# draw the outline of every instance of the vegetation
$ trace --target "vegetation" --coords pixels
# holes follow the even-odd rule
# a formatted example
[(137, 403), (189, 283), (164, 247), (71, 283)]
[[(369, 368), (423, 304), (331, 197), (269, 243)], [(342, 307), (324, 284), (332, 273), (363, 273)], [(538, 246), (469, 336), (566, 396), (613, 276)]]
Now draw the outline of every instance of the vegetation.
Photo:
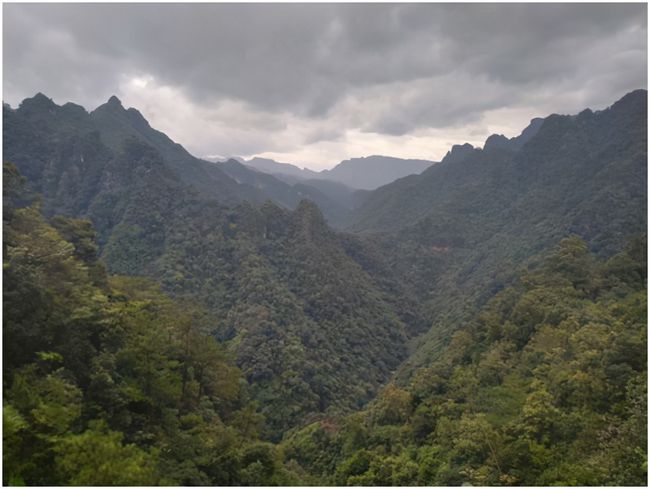
[[(367, 194), (349, 233), (332, 231), (316, 203), (298, 200), (287, 185), (233, 163), (220, 168), (196, 159), (114, 98), (91, 114), (71, 103), (60, 107), (40, 94), (15, 109), (4, 107), (4, 153), (17, 165), (5, 164), (3, 213), (4, 343), (4, 484), (61, 485), (272, 485), (276, 484), (405, 485), (421, 484), (554, 485), (645, 484), (647, 471), (646, 430), (646, 274), (647, 174), (646, 93), (634, 91), (606, 111), (538, 120), (517, 139), (491, 137), (483, 150), (457, 146), (441, 164)], [(264, 200), (260, 186), (279, 203)]]
[(22, 181), (14, 166), (4, 166), (4, 328), (3, 483), (13, 485), (287, 485), (299, 482), (295, 474), (283, 466), (278, 448), (259, 439), (265, 420), (250, 400), (247, 385), (228, 352), (209, 334), (214, 319), (202, 308), (194, 303), (173, 300), (162, 294), (156, 285), (146, 279), (106, 276), (98, 256), (98, 250), (89, 222), (59, 217), (49, 223), (40, 215), (38, 200), (25, 204), (26, 198), (16, 186)]
[(609, 108), (596, 113), (586, 110), (575, 116), (550, 115), (541, 124), (537, 121), (508, 144), (487, 144), (483, 150), (457, 146), (440, 164), (434, 165), (420, 175), (400, 180), (372, 192), (353, 218), (353, 230), (367, 235), (372, 245), (423, 306), (425, 315), (433, 326), (422, 339), (400, 374), (404, 379), (416, 366), (423, 366), (435, 359), (457, 326), (466, 321), (497, 292), (512, 283), (520, 268), (530, 263), (531, 258), (554, 247), (564, 237), (575, 234), (583, 238), (600, 257), (608, 257), (622, 250), (626, 242), (647, 229), (647, 91), (638, 90), (628, 94)]
[(565, 238), (551, 256), (522, 275), (516, 284), (496, 294), (466, 327), (455, 332), (449, 346), (435, 363), (416, 371), (409, 385), (402, 388), (389, 383), (367, 409), (338, 423), (317, 422), (285, 439), (285, 454), (329, 483), (340, 485), (542, 485), (646, 485), (647, 481), (647, 268), (645, 239), (633, 242), (625, 252), (606, 261), (598, 261), (579, 237)]

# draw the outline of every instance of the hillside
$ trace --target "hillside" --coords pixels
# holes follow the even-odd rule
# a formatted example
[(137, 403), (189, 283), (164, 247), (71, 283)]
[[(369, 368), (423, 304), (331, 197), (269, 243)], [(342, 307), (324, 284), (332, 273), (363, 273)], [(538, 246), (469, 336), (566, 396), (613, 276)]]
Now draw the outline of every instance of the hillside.
[(215, 319), (195, 302), (172, 300), (161, 292), (156, 284), (143, 278), (107, 276), (90, 222), (58, 216), (48, 222), (39, 212), (39, 201), (23, 187), (23, 180), (13, 165), (3, 166), (3, 345), (3, 484), (8, 485), (71, 485), (76, 486), (135, 485), (227, 485), (300, 484), (300, 477), (285, 466), (278, 448), (259, 439), (266, 423), (250, 399), (247, 383), (230, 354), (209, 333)]
[(221, 170), (240, 184), (247, 185), (259, 190), (268, 199), (289, 209), (296, 208), (300, 201), (307, 200), (315, 203), (322, 211), (331, 226), (337, 226), (346, 221), (351, 210), (352, 204), (352, 190), (333, 182), (306, 180), (298, 180), (299, 183), (290, 184), (285, 182), (281, 176), (276, 177), (263, 172), (252, 171), (243, 164), (232, 159), (218, 164)]
[(564, 237), (573, 234), (583, 237), (592, 249), (604, 257), (618, 252), (630, 238), (645, 231), (647, 224), (647, 91), (639, 90), (627, 95), (607, 109), (596, 113), (586, 110), (575, 116), (550, 115), (530, 138), (530, 130), (524, 131), (526, 143), (488, 144), (481, 150), (468, 145), (455, 147), (441, 163), (416, 176), (407, 177), (370, 193), (351, 219), (350, 231), (368, 234), (368, 240), (384, 243), (385, 255), (390, 258), (398, 248), (401, 258), (392, 260), (396, 275), (405, 277), (426, 308), (434, 326), (406, 365), (426, 363), (445, 341), (450, 328), (512, 280), (518, 267), (524, 265), (530, 257), (555, 245)]
[(647, 472), (647, 241), (638, 239), (628, 244), (625, 251), (607, 260), (598, 260), (578, 237), (565, 238), (551, 254), (523, 272), (513, 284), (496, 295), (459, 330), (437, 360), (416, 371), (411, 381), (405, 386), (387, 385), (367, 409), (334, 423), (318, 422), (290, 435), (283, 443), (285, 455), (319, 478), (323, 484), (377, 486), (423, 486), (498, 485), (553, 486), (646, 485)]
[(312, 187), (296, 189), (270, 176), (261, 176), (241, 165), (237, 169), (237, 178), (233, 178), (217, 164), (197, 159), (163, 133), (153, 129), (140, 113), (134, 108), (125, 109), (115, 96), (88, 114), (83, 107), (70, 103), (59, 106), (40, 92), (32, 98), (24, 100), (16, 110), (3, 105), (4, 129), (4, 159), (14, 163), (29, 180), (35, 190), (43, 193), (46, 213), (68, 213), (77, 214), (104, 207), (103, 200), (116, 198), (111, 189), (123, 191), (132, 183), (124, 164), (119, 171), (114, 167), (121, 156), (131, 150), (125, 146), (137, 141), (155, 150), (164, 167), (168, 178), (177, 180), (199, 192), (203, 198), (217, 200), (226, 205), (233, 205), (246, 200), (258, 203), (271, 199), (292, 209), (303, 199), (314, 198), (330, 220), (337, 223), (347, 209)]
[[(216, 165), (195, 158), (114, 98), (91, 113), (74, 104), (57, 105), (40, 93), (15, 109), (4, 106), (4, 139), (5, 175), (5, 346), (9, 376), (5, 383), (13, 449), (7, 451), (13, 483), (95, 483), (212, 485), (243, 484), (589, 484), (640, 483), (643, 479), (642, 435), (646, 337), (644, 319), (646, 262), (642, 237), (647, 225), (647, 92), (639, 89), (602, 111), (534, 119), (519, 137), (490, 136), (482, 149), (454, 145), (442, 162), (377, 189), (352, 194), (332, 181), (327, 194), (306, 181), (291, 184), (232, 160)], [(91, 464), (77, 447), (90, 440), (115, 459), (116, 473), (79, 469)], [(325, 216), (350, 224), (344, 232), (333, 230)]]
[[(418, 333), (422, 326), (416, 309), (407, 312), (393, 306), (400, 300), (399, 285), (392, 281), (378, 283), (347, 254), (341, 238), (329, 229), (319, 207), (301, 200), (293, 212), (269, 201), (260, 207), (243, 200), (242, 192), (257, 190), (256, 197), (289, 188), (268, 175), (255, 174), (256, 180), (244, 181), (251, 171), (233, 161), (227, 168), (234, 178), (214, 166), (240, 203), (234, 207), (183, 180), (155, 144), (134, 135), (129, 122), (121, 129), (115, 117), (105, 145), (102, 131), (83, 113), (67, 127), (61, 123), (63, 109), (40, 96), (35, 101), (44, 105), (31, 112), (32, 99), (15, 111), (6, 108), (5, 153), (28, 178), (31, 190), (42, 193), (45, 213), (89, 218), (97, 229), (102, 257), (111, 273), (152, 277), (171, 295), (200, 301), (215, 317), (212, 332), (227, 342), (269, 421), (266, 436), (276, 439), (288, 428), (320, 413), (350, 411), (368, 402), (406, 356), (406, 340)], [(113, 100), (111, 110), (124, 111)], [(162, 150), (170, 149), (163, 137)], [(262, 181), (270, 187), (258, 189)], [(21, 140), (20, 133), (31, 136)]]

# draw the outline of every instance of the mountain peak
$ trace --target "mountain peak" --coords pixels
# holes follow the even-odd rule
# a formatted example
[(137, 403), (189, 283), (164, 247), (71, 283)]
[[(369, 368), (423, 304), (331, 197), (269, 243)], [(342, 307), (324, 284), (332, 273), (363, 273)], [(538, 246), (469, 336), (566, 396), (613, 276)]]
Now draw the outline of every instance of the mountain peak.
[(37, 92), (32, 99), (34, 101), (45, 101), (52, 102), (52, 100), (41, 92)]
[(643, 89), (639, 89), (629, 92), (613, 104), (610, 109), (615, 112), (621, 112), (625, 113), (632, 112), (646, 112), (647, 102), (647, 90)]
[(484, 150), (491, 150), (496, 148), (500, 148), (504, 149), (509, 147), (509, 139), (502, 134), (493, 134), (487, 138), (484, 145)]
[(442, 162), (457, 162), (463, 159), (475, 149), (470, 143), (466, 143), (461, 145), (457, 144), (452, 146), (451, 150), (447, 152), (446, 156), (443, 158)]
[(122, 107), (122, 104), (120, 100), (117, 96), (113, 95), (108, 99), (106, 105), (111, 106)]
[(126, 112), (120, 100), (117, 96), (113, 95), (108, 99), (108, 101), (101, 105), (96, 108), (93, 112), (102, 113), (102, 112), (115, 113), (119, 113)]
[(48, 110), (53, 109), (57, 107), (53, 100), (42, 93), (38, 92), (37, 94), (30, 98), (24, 99), (20, 105), (21, 108), (34, 109), (44, 109)]

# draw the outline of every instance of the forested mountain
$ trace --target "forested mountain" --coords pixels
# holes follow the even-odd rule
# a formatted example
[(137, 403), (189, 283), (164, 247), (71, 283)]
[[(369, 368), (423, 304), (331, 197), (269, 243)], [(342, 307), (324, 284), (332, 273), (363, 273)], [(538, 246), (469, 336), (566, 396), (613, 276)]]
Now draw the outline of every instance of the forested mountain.
[(589, 253), (585, 242), (575, 236), (563, 240), (552, 253), (524, 272), (513, 285), (498, 293), (458, 332), (437, 360), (418, 370), (406, 386), (387, 385), (367, 409), (341, 420), (315, 423), (287, 437), (283, 444), (285, 455), (321, 479), (323, 484), (378, 486), (405, 485), (502, 485), (551, 486), (647, 485), (647, 241), (633, 240), (624, 252), (604, 261)]
[[(611, 199), (609, 207), (619, 210), (620, 205), (638, 208), (644, 182), (639, 180), (645, 169), (643, 157), (646, 143), (644, 118), (647, 112), (647, 91), (639, 90), (627, 95), (606, 110), (595, 113), (588, 109), (575, 116), (550, 115), (541, 123), (537, 119), (522, 133), (523, 145), (518, 137), (508, 140), (501, 136), (490, 136), (482, 150), (467, 145), (455, 147), (440, 164), (433, 165), (420, 175), (405, 178), (371, 193), (356, 213), (351, 229), (357, 231), (388, 231), (402, 229), (426, 219), (436, 222), (445, 222), (445, 217), (462, 215), (473, 220), (462, 225), (476, 235), (472, 242), (485, 238), (483, 226), (476, 226), (474, 222), (488, 215), (517, 212), (535, 219), (537, 213), (548, 221), (556, 222), (556, 217), (565, 218), (570, 231), (583, 232), (580, 214), (590, 212), (594, 214), (604, 208), (602, 200)], [(596, 233), (608, 219), (602, 216), (592, 234)], [(585, 209), (573, 209), (583, 202)], [(604, 184), (618, 182), (615, 188)], [(623, 222), (616, 224), (624, 229), (627, 223)], [(639, 221), (636, 227), (642, 227), (644, 223)], [(616, 187), (622, 192), (617, 196)]]
[(232, 178), (238, 183), (251, 186), (263, 193), (265, 197), (288, 208), (296, 208), (300, 201), (307, 199), (317, 204), (332, 226), (344, 223), (352, 209), (352, 190), (334, 182), (311, 180), (298, 180), (292, 184), (288, 183), (280, 176), (276, 177), (263, 172), (252, 171), (243, 164), (232, 159), (218, 164), (219, 168)]
[[(366, 403), (406, 356), (406, 340), (423, 330), (424, 321), (410, 300), (401, 301), (400, 284), (393, 279), (377, 281), (346, 253), (343, 239), (329, 229), (318, 207), (304, 200), (293, 213), (269, 201), (259, 208), (245, 201), (233, 208), (180, 179), (169, 159), (175, 158), (162, 137), (166, 157), (144, 137), (136, 137), (130, 127), (109, 130), (109, 147), (103, 142), (101, 130), (78, 123), (67, 127), (59, 120), (66, 109), (55, 105), (43, 96), (35, 97), (39, 106), (32, 113), (33, 98), (14, 111), (5, 107), (8, 122), (4, 130), (5, 153), (27, 174), (32, 190), (42, 192), (44, 213), (89, 218), (96, 227), (103, 257), (110, 273), (153, 277), (172, 295), (199, 300), (216, 318), (219, 327), (212, 332), (227, 341), (252, 388), (253, 396), (262, 402), (261, 411), (268, 414), (268, 437), (278, 438), (284, 430), (320, 413), (350, 410)], [(262, 181), (274, 192), (288, 187), (267, 175), (256, 175), (260, 180), (243, 181), (253, 172), (233, 161), (227, 168), (242, 184), (214, 165), (233, 191), (255, 189)], [(126, 113), (114, 99), (104, 110)], [(41, 154), (35, 165), (29, 158)], [(38, 126), (24, 140), (32, 125)], [(88, 118), (76, 110), (87, 123)]]
[[(254, 189), (240, 186), (213, 164), (196, 159), (162, 133), (153, 129), (135, 108), (125, 110), (116, 96), (89, 114), (80, 106), (70, 103), (59, 106), (40, 92), (32, 98), (24, 100), (16, 110), (3, 105), (3, 152), (5, 161), (12, 161), (38, 191), (43, 193), (46, 204), (45, 212), (78, 212), (91, 206), (90, 200), (116, 180), (114, 187), (121, 188), (130, 180), (120, 172), (110, 170), (123, 148), (124, 141), (138, 141), (156, 150), (177, 179), (192, 185), (207, 196), (231, 203), (247, 199), (264, 199)], [(79, 201), (72, 203), (69, 194), (78, 197)]]
[(5, 165), (3, 175), (4, 192), (3, 213), (3, 359), (3, 483), (10, 485), (283, 485), (299, 483), (300, 479), (283, 465), (281, 453), (273, 445), (259, 441), (265, 420), (252, 403), (245, 380), (227, 350), (210, 335), (215, 318), (193, 301), (175, 301), (162, 294), (156, 284), (142, 278), (107, 276), (89, 221), (57, 217), (48, 223), (39, 212), (40, 202), (22, 189), (21, 178), (13, 165)]
[(282, 205), (293, 208), (304, 198), (310, 198), (318, 203), (331, 221), (335, 224), (348, 211), (348, 207), (333, 200), (313, 187), (294, 188), (270, 176), (249, 170), (241, 164), (236, 171), (236, 179), (229, 175), (236, 170), (225, 171), (220, 165), (195, 158), (164, 134), (152, 128), (135, 108), (125, 109), (115, 96), (89, 114), (82, 107), (71, 103), (59, 106), (40, 92), (34, 98), (24, 100), (16, 110), (3, 105), (4, 130), (4, 159), (14, 163), (36, 189), (44, 194), (46, 213), (87, 213), (90, 218), (95, 209), (109, 206), (106, 201), (111, 200), (110, 208), (118, 197), (132, 182), (131, 169), (118, 162), (120, 158), (133, 159), (139, 156), (127, 154), (139, 143), (155, 151), (156, 156), (163, 164), (167, 178), (174, 179), (191, 186), (205, 198), (232, 205), (245, 200), (258, 203), (271, 199)]
[(412, 293), (421, 300), (434, 324), (428, 335), (420, 339), (422, 345), (405, 366), (428, 362), (449, 335), (447, 328), (462, 321), (468, 314), (508, 283), (528, 258), (556, 244), (564, 237), (575, 233), (585, 239), (592, 250), (605, 257), (620, 250), (628, 240), (647, 229), (647, 91), (639, 90), (626, 95), (608, 109), (594, 113), (588, 109), (575, 116), (552, 115), (541, 121), (535, 119), (519, 138), (490, 137), (482, 150), (467, 145), (454, 147), (441, 163), (433, 166), (420, 175), (407, 177), (370, 193), (352, 217), (351, 231), (370, 233), (369, 241), (382, 243), (388, 258), (396, 249), (401, 258), (392, 259), (392, 267), (413, 286)]
[[(365, 197), (367, 192), (352, 188), (340, 182), (321, 178), (321, 173), (315, 172), (308, 169), (302, 169), (286, 163), (279, 163), (269, 159), (259, 158), (255, 158), (243, 162), (243, 164), (260, 172), (272, 175), (277, 179), (290, 185), (297, 191), (318, 204), (321, 209), (323, 205), (317, 200), (320, 194), (326, 196), (330, 202), (323, 203), (331, 209), (322, 209), (331, 225), (338, 228), (344, 227), (348, 222), (352, 209), (359, 205)], [(222, 162), (223, 166), (229, 162)]]
[[(520, 137), (490, 136), (483, 149), (455, 145), (441, 163), (373, 191), (352, 194), (334, 184), (328, 193), (306, 182), (290, 184), (231, 160), (219, 165), (196, 159), (114, 98), (91, 113), (73, 104), (58, 106), (40, 94), (15, 109), (4, 106), (4, 160), (4, 206), (4, 483), (53, 484), (169, 484), (202, 485), (251, 484), (643, 484), (647, 473), (645, 438), (646, 258), (643, 237), (647, 224), (647, 92), (639, 89), (603, 111), (534, 119)], [(350, 224), (344, 232), (331, 230), (325, 215)], [(106, 467), (86, 453), (89, 445), (110, 462)]]

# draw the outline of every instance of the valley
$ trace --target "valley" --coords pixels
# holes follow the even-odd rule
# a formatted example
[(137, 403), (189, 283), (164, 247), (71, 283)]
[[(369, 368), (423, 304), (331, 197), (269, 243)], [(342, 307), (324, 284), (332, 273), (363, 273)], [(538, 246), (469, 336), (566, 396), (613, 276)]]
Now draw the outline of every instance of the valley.
[[(91, 112), (73, 103), (58, 105), (41, 93), (15, 107), (3, 106), (5, 441), (5, 483), (107, 485), (618, 485), (645, 484), (647, 406), (647, 90), (635, 90), (601, 110), (536, 118), (516, 137), (490, 136), (482, 147), (455, 145), (440, 162), (374, 156), (348, 159), (329, 172), (316, 172), (266, 160), (210, 162), (195, 157), (114, 97)], [(110, 471), (96, 470), (81, 448), (91, 445), (111, 461)]]

